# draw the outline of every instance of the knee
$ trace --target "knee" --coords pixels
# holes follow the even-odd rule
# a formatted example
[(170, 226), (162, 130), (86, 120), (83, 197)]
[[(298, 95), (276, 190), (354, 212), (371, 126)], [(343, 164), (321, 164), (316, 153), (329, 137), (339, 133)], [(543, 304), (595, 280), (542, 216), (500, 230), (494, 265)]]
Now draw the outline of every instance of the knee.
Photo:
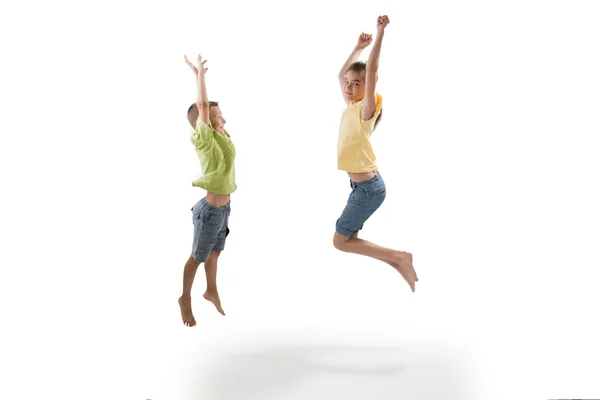
[(185, 266), (191, 268), (197, 268), (201, 263), (202, 262), (197, 261), (195, 257), (194, 256), (190, 256), (187, 261)]
[(220, 254), (220, 251), (211, 251), (207, 260), (207, 263), (216, 263)]
[(333, 244), (336, 249), (341, 251), (345, 251), (346, 245), (349, 239), (349, 238), (336, 233), (334, 236), (333, 240)]

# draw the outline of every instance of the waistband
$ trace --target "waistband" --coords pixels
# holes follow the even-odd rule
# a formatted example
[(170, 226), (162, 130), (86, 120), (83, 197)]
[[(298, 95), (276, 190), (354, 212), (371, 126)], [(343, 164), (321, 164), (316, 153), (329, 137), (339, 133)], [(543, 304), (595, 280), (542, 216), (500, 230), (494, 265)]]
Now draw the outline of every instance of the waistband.
[(376, 175), (371, 178), (364, 181), (359, 182), (355, 182), (351, 180), (350, 181), (350, 185), (353, 189), (362, 186), (364, 186), (372, 184), (382, 179), (380, 174), (379, 171), (376, 171)]
[(215, 210), (229, 210), (231, 207), (231, 200), (227, 201), (229, 202), (224, 205), (219, 207), (217, 207), (207, 202), (206, 197), (205, 197), (201, 199), (201, 203), (206, 206), (211, 208)]

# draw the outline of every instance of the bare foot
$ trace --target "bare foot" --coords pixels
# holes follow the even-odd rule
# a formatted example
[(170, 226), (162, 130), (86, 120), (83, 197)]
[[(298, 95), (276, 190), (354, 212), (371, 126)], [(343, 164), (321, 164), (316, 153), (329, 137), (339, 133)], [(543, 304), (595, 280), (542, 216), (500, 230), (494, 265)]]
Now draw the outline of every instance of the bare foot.
[(191, 296), (182, 296), (177, 300), (180, 306), (183, 323), (187, 326), (192, 327), (196, 325), (196, 322), (192, 312), (191, 305)]
[(391, 265), (398, 271), (407, 282), (411, 288), (412, 292), (416, 291), (415, 290), (415, 283), (419, 280), (414, 269), (413, 264), (412, 254), (408, 252), (404, 252), (398, 251), (393, 255), (393, 261), (388, 263)]
[(411, 266), (413, 266), (413, 270), (416, 283), (417, 282), (419, 281), (418, 277), (415, 270), (414, 271), (413, 258), (411, 253), (408, 254), (410, 254), (410, 258)]
[(203, 296), (205, 299), (213, 303), (217, 310), (217, 311), (223, 315), (225, 315), (225, 314), (221, 306), (221, 304), (219, 296), (217, 292), (210, 292), (206, 291)]
[(408, 253), (410, 252), (406, 253), (408, 256), (410, 261), (410, 265), (412, 269), (413, 275), (414, 273), (415, 282), (418, 282), (419, 280), (417, 276), (415, 269), (414, 271), (413, 258), (412, 253)]

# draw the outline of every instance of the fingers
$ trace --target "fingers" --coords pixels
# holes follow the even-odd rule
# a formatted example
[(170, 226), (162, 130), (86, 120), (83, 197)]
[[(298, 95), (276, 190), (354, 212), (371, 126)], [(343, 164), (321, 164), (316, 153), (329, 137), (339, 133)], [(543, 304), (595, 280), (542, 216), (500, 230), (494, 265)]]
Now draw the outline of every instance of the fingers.
[(372, 35), (362, 32), (360, 36), (359, 37), (359, 47), (360, 45), (362, 49), (363, 48), (367, 46), (371, 43), (372, 37)]
[[(202, 57), (199, 53), (197, 57), (198, 65), (203, 65), (207, 60), (202, 61)], [(187, 56), (188, 55), (184, 55), (184, 59), (185, 61), (188, 65), (193, 66), (193, 65), (189, 60)]]
[(196, 74), (197, 76), (198, 71), (196, 67), (191, 63), (187, 57), (187, 56), (184, 55), (184, 59), (187, 65), (191, 68), (195, 75)]
[(202, 60), (202, 57), (199, 53), (198, 58), (198, 68), (204, 72), (206, 72), (208, 68), (203, 65), (208, 61), (206, 60)]
[(202, 60), (202, 57), (199, 53), (197, 57), (198, 65), (198, 66), (195, 65), (191, 63), (187, 56), (188, 55), (184, 55), (184, 59), (186, 63), (193, 71), (196, 75), (200, 72), (199, 71), (205, 72), (209, 69), (203, 65), (208, 61), (206, 60)]
[(385, 26), (385, 25), (389, 24), (389, 19), (387, 15), (382, 15), (384, 16), (379, 16), (378, 19), (377, 24)]

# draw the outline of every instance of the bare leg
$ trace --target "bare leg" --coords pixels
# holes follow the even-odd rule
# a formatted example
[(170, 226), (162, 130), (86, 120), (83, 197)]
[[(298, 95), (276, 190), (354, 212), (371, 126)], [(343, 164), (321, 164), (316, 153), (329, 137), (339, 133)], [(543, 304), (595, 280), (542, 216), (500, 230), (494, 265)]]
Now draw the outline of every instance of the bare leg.
[[(398, 265), (387, 260), (382, 258), (376, 257), (372, 257), (384, 262), (385, 262), (390, 265), (396, 269), (400, 268), (399, 267)], [(352, 235), (352, 239), (357, 239), (358, 237), (358, 231), (353, 237)], [(412, 266), (412, 256), (411, 252), (406, 254), (410, 255), (411, 264)], [(416, 282), (419, 281), (415, 271), (415, 280)], [(414, 265), (413, 267), (413, 272), (414, 270)]]
[(191, 256), (186, 263), (184, 268), (183, 285), (183, 294), (178, 300), (180, 307), (183, 321), (186, 326), (192, 327), (196, 325), (196, 322), (192, 312), (191, 303), (191, 290), (197, 269), (200, 264)]
[(415, 292), (415, 283), (418, 279), (412, 263), (412, 253), (399, 251), (379, 246), (371, 242), (358, 238), (356, 234), (352, 237), (344, 236), (336, 232), (334, 236), (334, 245), (338, 250), (362, 255), (371, 257), (387, 263), (396, 269), (400, 273), (410, 286), (412, 291)]
[(217, 269), (217, 263), (220, 252), (212, 251), (209, 256), (205, 264), (205, 271), (206, 275), (207, 287), (206, 291), (203, 296), (207, 300), (213, 303), (219, 313), (225, 315), (221, 305), (216, 283)]

